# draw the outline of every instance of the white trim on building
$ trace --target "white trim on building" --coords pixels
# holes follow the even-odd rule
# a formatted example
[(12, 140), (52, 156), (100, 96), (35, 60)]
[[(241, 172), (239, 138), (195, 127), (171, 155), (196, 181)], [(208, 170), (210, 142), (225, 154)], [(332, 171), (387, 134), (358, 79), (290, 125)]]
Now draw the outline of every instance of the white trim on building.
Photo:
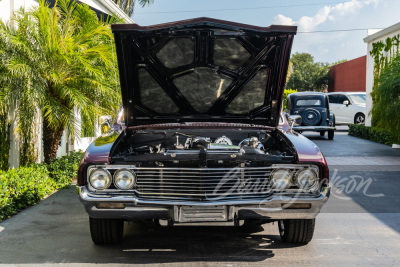
[(363, 39), (366, 44), (367, 42), (367, 57), (366, 80), (366, 89), (367, 97), (366, 106), (367, 110), (365, 126), (371, 126), (371, 117), (369, 114), (372, 108), (372, 102), (371, 93), (373, 88), (374, 82), (374, 60), (370, 53), (372, 49), (372, 44), (381, 41), (385, 41), (388, 37), (392, 37), (396, 35), (400, 34), (400, 22), (389, 27), (384, 29), (377, 32), (372, 33), (371, 31), (368, 31), (368, 36)]
[(97, 2), (104, 7), (102, 9), (98, 9), (108, 14), (112, 14), (122, 19), (124, 23), (134, 23), (134, 21), (124, 12), (111, 0), (81, 0), (81, 2), (83, 2), (91, 6), (95, 7), (95, 2)]

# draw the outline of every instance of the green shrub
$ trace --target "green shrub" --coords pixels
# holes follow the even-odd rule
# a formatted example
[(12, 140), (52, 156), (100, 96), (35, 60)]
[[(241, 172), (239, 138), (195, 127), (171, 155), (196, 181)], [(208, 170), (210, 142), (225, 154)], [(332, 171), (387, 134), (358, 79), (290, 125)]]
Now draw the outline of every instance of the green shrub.
[(29, 166), (20, 167), (16, 169), (11, 169), (7, 171), (0, 171), (0, 221), (13, 215), (22, 209), (37, 203), (46, 196), (58, 189), (65, 187), (70, 184), (72, 180), (76, 175), (80, 160), (82, 156), (82, 152), (72, 152), (71, 155), (52, 160), (50, 165), (44, 164), (33, 164)]
[(358, 137), (376, 142), (388, 145), (392, 145), (393, 143), (393, 139), (390, 133), (387, 132), (373, 127), (368, 127), (363, 125), (359, 125), (353, 124), (349, 126), (349, 135), (353, 136)]
[(46, 165), (32, 165), (25, 167), (21, 167), (17, 169), (12, 169), (8, 171), (4, 171), (0, 173), (0, 188), (1, 192), (0, 199), (0, 220), (16, 213), (23, 208), (34, 204), (40, 201), (40, 199), (53, 192), (57, 188), (55, 181), (50, 178)]
[(292, 93), (296, 93), (298, 91), (296, 90), (290, 89), (286, 89), (284, 90), (283, 101), (283, 111), (286, 112), (287, 104), (287, 96)]
[(70, 185), (73, 178), (76, 178), (77, 171), (82, 157), (82, 152), (70, 152), (70, 155), (52, 159), (49, 165), (47, 165), (51, 178), (53, 178), (56, 183), (58, 188), (62, 188)]

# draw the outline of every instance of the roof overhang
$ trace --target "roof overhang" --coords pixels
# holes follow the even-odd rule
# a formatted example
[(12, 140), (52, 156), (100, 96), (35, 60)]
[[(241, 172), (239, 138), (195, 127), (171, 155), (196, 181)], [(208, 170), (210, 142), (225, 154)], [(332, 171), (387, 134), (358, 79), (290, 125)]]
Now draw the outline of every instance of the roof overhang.
[(370, 43), (378, 39), (386, 36), (389, 35), (394, 32), (399, 31), (400, 31), (400, 22), (398, 23), (393, 25), (377, 32), (368, 36), (363, 39), (364, 41), (364, 43)]

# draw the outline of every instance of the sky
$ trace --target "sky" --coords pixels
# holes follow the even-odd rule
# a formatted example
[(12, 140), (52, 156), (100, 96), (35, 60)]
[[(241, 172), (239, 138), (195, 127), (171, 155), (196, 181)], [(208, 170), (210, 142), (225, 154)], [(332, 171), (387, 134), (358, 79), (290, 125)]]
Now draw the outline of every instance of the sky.
[(298, 32), (294, 39), (292, 52), (306, 52), (314, 56), (315, 61), (321, 62), (332, 63), (345, 59), (350, 60), (366, 55), (367, 47), (363, 40), (367, 35), (367, 29), (382, 29), (400, 22), (400, 0), (350, 0), (346, 1), (324, 0), (248, 0), (244, 1), (232, 0), (203, 0), (199, 1), (187, 0), (154, 0), (154, 4), (142, 8), (138, 4), (132, 17), (136, 24), (145, 26), (198, 17), (208, 17), (259, 26), (280, 25), (293, 25), (298, 26)]

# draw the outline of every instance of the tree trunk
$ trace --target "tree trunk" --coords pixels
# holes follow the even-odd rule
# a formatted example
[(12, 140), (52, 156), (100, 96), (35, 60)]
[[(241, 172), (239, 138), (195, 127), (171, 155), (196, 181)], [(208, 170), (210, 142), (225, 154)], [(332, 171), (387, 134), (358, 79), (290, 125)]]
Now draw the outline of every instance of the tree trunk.
[(46, 117), (43, 117), (43, 145), (44, 161), (49, 164), (51, 159), (56, 157), (59, 146), (63, 132), (65, 127), (60, 127), (59, 129), (55, 130), (50, 126), (48, 121), (47, 121)]

